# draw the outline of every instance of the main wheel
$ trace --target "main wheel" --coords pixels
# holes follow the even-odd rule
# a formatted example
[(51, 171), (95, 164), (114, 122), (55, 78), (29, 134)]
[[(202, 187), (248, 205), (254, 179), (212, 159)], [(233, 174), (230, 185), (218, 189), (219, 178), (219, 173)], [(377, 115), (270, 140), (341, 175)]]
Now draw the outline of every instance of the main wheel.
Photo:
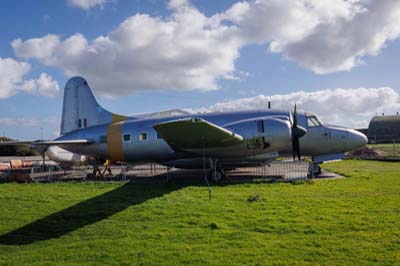
[(210, 170), (209, 175), (214, 182), (218, 183), (222, 182), (225, 178), (226, 177), (223, 170), (218, 168), (219, 169), (214, 170)]

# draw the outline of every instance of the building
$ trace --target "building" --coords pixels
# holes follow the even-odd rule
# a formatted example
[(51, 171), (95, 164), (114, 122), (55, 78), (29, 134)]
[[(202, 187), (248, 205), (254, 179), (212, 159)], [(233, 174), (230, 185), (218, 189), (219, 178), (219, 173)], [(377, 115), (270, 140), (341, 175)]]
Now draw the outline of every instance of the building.
[(376, 116), (372, 118), (369, 124), (367, 135), (370, 143), (400, 143), (400, 115), (384, 115), (380, 116)]

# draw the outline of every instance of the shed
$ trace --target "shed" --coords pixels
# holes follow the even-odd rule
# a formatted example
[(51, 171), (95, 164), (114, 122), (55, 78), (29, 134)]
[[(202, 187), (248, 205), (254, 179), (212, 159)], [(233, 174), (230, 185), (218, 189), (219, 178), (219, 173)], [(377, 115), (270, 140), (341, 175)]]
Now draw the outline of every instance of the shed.
[(391, 143), (396, 142), (396, 143), (400, 142), (400, 115), (390, 115), (388, 116), (376, 116), (372, 118), (369, 124), (368, 131), (368, 138), (370, 142), (375, 143)]

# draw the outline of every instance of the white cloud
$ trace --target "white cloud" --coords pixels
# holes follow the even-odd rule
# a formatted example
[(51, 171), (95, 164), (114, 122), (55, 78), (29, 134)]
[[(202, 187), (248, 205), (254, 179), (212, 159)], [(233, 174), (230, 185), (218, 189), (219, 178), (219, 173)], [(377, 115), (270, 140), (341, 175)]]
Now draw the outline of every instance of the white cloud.
[(384, 87), (380, 88), (334, 89), (329, 89), (310, 92), (300, 91), (287, 94), (279, 94), (270, 96), (260, 95), (253, 97), (230, 100), (218, 103), (207, 108), (203, 108), (193, 111), (198, 112), (233, 111), (241, 110), (266, 109), (268, 105), (268, 101), (271, 101), (272, 108), (290, 110), (294, 108), (294, 104), (297, 103), (298, 107), (307, 111), (315, 112), (327, 123), (335, 124), (357, 128), (363, 127), (367, 127), (370, 119), (377, 113), (395, 114), (396, 112), (400, 112), (400, 94), (395, 90), (389, 87)]
[(11, 58), (4, 58), (4, 59), (0, 57), (0, 99), (10, 97), (14, 95), (19, 89), (28, 90), (28, 88), (20, 88), (24, 81), (23, 80), (24, 76), (29, 72), (31, 67), (29, 63), (21, 62), (17, 61)]
[(41, 73), (41, 74), (38, 79), (25, 80), (20, 89), (31, 94), (39, 93), (41, 95), (52, 98), (58, 96), (60, 89), (58, 82), (55, 80), (49, 75), (45, 73)]
[(281, 53), (288, 58), (296, 62), (300, 65), (321, 74), (343, 70), (349, 70), (358, 65), (363, 63), (362, 58), (366, 55), (376, 56), (388, 41), (399, 38), (400, 34), (400, 1), (394, 1), (386, 0), (384, 1), (369, 1), (358, 10), (352, 17), (339, 17), (332, 23), (326, 22), (318, 24), (309, 35), (299, 41), (276, 46), (272, 51)]
[(67, 3), (72, 6), (85, 10), (88, 10), (96, 6), (100, 6), (102, 8), (107, 2), (107, 0), (67, 0)]
[(41, 73), (40, 77), (36, 80), (37, 85), (39, 94), (49, 97), (54, 97), (58, 96), (60, 90), (58, 82), (52, 78), (52, 77), (45, 73)]
[(237, 33), (244, 43), (250, 43), (267, 44), (270, 52), (281, 53), (284, 57), (297, 63), (303, 67), (320, 74), (351, 69), (362, 62), (362, 57), (366, 55), (377, 55), (384, 46), (386, 42), (398, 38), (400, 34), (400, 1), (386, 0), (379, 1), (357, 0), (327, 0), (323, 1), (317, 0), (260, 0), (248, 2), (238, 2), (225, 12), (217, 15), (217, 19), (228, 20), (238, 27)]
[(15, 52), (17, 56), (34, 58), (49, 66), (56, 66), (62, 68), (67, 76), (83, 75), (97, 92), (104, 96), (111, 96), (126, 95), (138, 90), (157, 89), (169, 89), (188, 90), (192, 89), (213, 90), (218, 88), (217, 78), (232, 77), (235, 70), (234, 61), (239, 55), (239, 42), (231, 35), (232, 28), (219, 25), (215, 27), (208, 24), (209, 19), (197, 10), (183, 2), (172, 5), (175, 9), (171, 17), (164, 19), (143, 14), (138, 14), (127, 19), (106, 36), (101, 36), (90, 42), (81, 34), (76, 34), (62, 41), (58, 37), (54, 39), (47, 36), (42, 38), (43, 42), (50, 42), (49, 46), (59, 43), (56, 49), (47, 49), (52, 52), (43, 58), (43, 52), (32, 48), (32, 39), (22, 42), (18, 39), (12, 43)]
[(25, 134), (27, 136), (22, 138), (28, 140), (31, 139), (37, 139), (42, 138), (47, 139), (51, 139), (59, 136), (59, 126), (61, 122), (60, 117), (56, 116), (44, 117), (36, 118), (38, 117), (31, 117), (0, 117), (0, 126), (2, 130), (1, 134), (14, 138), (11, 132), (15, 132), (16, 129), (26, 132), (28, 128), (29, 133)]
[(60, 41), (58, 36), (53, 34), (49, 34), (41, 38), (33, 38), (23, 42), (19, 38), (11, 42), (11, 45), (15, 52), (16, 56), (23, 58), (30, 58), (33, 54), (36, 59), (44, 60), (45, 63), (49, 63), (56, 48), (60, 45)]
[(21, 86), (18, 88), (23, 91), (30, 94), (35, 94), (36, 92), (36, 80), (30, 79), (32, 80), (25, 80)]
[(145, 14), (137, 14), (126, 19), (114, 30), (91, 41), (79, 33), (62, 40), (59, 36), (51, 35), (24, 41), (17, 39), (11, 43), (16, 55), (23, 58), (36, 58), (46, 65), (61, 68), (67, 76), (80, 75), (85, 77), (96, 91), (104, 96), (112, 97), (130, 94), (138, 90), (163, 89), (189, 90), (193, 89), (208, 90), (218, 89), (218, 79), (236, 79), (240, 71), (235, 68), (235, 60), (239, 57), (241, 48), (252, 44), (265, 45), (270, 53), (278, 53), (304, 67), (320, 74), (351, 69), (361, 63), (365, 55), (377, 55), (387, 42), (398, 38), (400, 34), (400, 1), (386, 0), (379, 1), (361, 0), (259, 0), (238, 2), (226, 11), (207, 17), (186, 0), (171, 0), (168, 5), (171, 13), (168, 17), (155, 17)]
[(0, 125), (5, 127), (12, 126), (24, 126), (35, 127), (39, 125), (40, 124), (38, 119), (34, 118), (6, 118), (2, 117), (4, 118), (0, 118)]
[(60, 89), (57, 81), (55, 81), (52, 77), (45, 73), (42, 73), (38, 79), (34, 79), (26, 80), (25, 77), (29, 72), (31, 68), (30, 64), (25, 62), (20, 62), (15, 60), (11, 58), (4, 58), (4, 59), (0, 57), (0, 99), (8, 98), (16, 94), (17, 92), (22, 91), (30, 94), (34, 94), (38, 92), (40, 94), (49, 97), (54, 97), (58, 95)]
[(189, 6), (189, 1), (187, 0), (170, 0), (168, 4), (168, 8), (172, 9), (176, 9), (184, 7)]

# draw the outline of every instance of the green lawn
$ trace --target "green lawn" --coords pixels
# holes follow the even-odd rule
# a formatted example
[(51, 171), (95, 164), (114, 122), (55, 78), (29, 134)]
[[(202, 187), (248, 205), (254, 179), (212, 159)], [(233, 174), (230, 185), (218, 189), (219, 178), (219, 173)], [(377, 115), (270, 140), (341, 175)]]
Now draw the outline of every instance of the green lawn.
[(208, 200), (207, 187), (196, 186), (115, 184), (109, 183), (27, 184), (0, 184), (0, 265), (210, 265), (279, 265), (283, 264), (298, 265), (400, 265), (400, 163), (389, 163), (369, 161), (344, 161), (324, 165), (325, 168), (339, 172), (349, 177), (345, 179), (323, 180), (306, 183), (245, 184), (213, 187), (212, 201)]

